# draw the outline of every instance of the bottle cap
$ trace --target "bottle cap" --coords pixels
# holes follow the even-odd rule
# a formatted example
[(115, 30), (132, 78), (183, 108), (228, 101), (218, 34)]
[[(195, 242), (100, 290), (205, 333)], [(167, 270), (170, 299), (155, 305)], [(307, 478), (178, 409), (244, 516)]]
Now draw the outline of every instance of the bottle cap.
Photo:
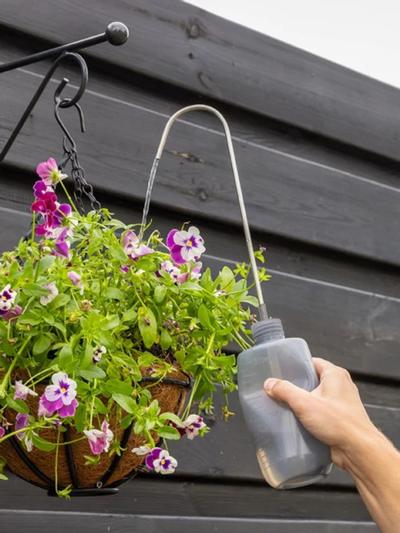
[(285, 337), (281, 319), (273, 319), (271, 318), (266, 320), (258, 321), (252, 325), (252, 332), (256, 345), (269, 340), (281, 339)]

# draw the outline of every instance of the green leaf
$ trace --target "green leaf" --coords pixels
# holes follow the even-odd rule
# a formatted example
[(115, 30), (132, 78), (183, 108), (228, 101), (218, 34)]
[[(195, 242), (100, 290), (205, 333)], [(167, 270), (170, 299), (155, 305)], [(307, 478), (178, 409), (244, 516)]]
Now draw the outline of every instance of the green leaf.
[(123, 314), (122, 321), (123, 322), (131, 322), (135, 320), (137, 316), (137, 312), (136, 311), (134, 308), (131, 308)]
[(159, 304), (160, 304), (164, 301), (167, 291), (167, 290), (166, 286), (162, 285), (157, 285), (154, 291), (154, 301)]
[(209, 312), (207, 308), (204, 304), (201, 304), (198, 311), (198, 317), (200, 322), (203, 327), (207, 329), (211, 329), (212, 328), (210, 318)]
[(124, 292), (119, 289), (115, 287), (109, 287), (102, 293), (105, 299), (109, 299), (122, 300), (124, 299)]
[(103, 379), (106, 377), (106, 373), (99, 366), (95, 365), (92, 365), (88, 368), (79, 370), (79, 375), (85, 379), (89, 380), (96, 379)]
[(110, 248), (109, 251), (110, 254), (113, 258), (123, 262), (127, 262), (128, 260), (127, 256), (123, 249), (122, 249), (121, 245), (117, 245)]
[(141, 334), (144, 344), (147, 349), (151, 348), (157, 339), (157, 322), (155, 317), (151, 309), (141, 306), (138, 311), (138, 322), (139, 330)]
[(75, 427), (78, 432), (82, 432), (85, 428), (86, 424), (86, 405), (82, 404), (80, 404), (77, 409), (74, 417), (74, 421)]
[(169, 333), (166, 329), (162, 329), (160, 337), (160, 346), (161, 346), (163, 350), (168, 350), (170, 347), (172, 343), (172, 339)]
[(163, 426), (157, 430), (157, 432), (160, 437), (169, 439), (174, 440), (178, 440), (182, 437), (177, 429), (170, 426)]
[(168, 420), (174, 423), (179, 426), (180, 424), (181, 426), (181, 421), (179, 417), (173, 413), (167, 412), (163, 412), (159, 417), (160, 420)]
[(117, 393), (129, 396), (133, 393), (133, 388), (131, 384), (117, 379), (111, 379), (106, 382), (105, 382), (104, 386), (105, 390), (111, 394)]
[(137, 407), (135, 402), (133, 398), (124, 394), (114, 393), (112, 395), (113, 400), (124, 409), (127, 413), (134, 414), (136, 413)]
[(29, 414), (29, 408), (28, 406), (23, 400), (19, 399), (14, 399), (9, 397), (7, 400), (7, 404), (9, 407), (17, 412), (23, 413), (25, 414)]
[(104, 324), (103, 329), (107, 331), (113, 329), (117, 328), (119, 326), (120, 322), (118, 315), (112, 315), (107, 317), (107, 322)]
[(100, 398), (96, 397), (94, 401), (94, 404), (98, 413), (103, 414), (107, 414), (108, 412), (107, 406), (102, 402)]
[(259, 302), (257, 298), (253, 296), (249, 295), (246, 295), (240, 298), (240, 302), (245, 303), (247, 303), (253, 306), (257, 307), (259, 306)]
[(56, 448), (56, 444), (52, 442), (48, 441), (33, 433), (32, 434), (32, 441), (34, 446), (40, 450), (44, 451), (49, 452), (55, 449)]
[(48, 270), (53, 264), (55, 260), (55, 256), (49, 255), (47, 255), (40, 259), (37, 272), (38, 272), (38, 276), (39, 275)]
[(68, 294), (58, 294), (50, 304), (49, 304), (48, 308), (52, 310), (58, 309), (60, 307), (64, 306), (70, 302), (71, 298)]
[(48, 335), (44, 334), (40, 334), (36, 339), (33, 346), (32, 351), (33, 355), (38, 355), (43, 353), (47, 351), (50, 347), (51, 346), (52, 340)]

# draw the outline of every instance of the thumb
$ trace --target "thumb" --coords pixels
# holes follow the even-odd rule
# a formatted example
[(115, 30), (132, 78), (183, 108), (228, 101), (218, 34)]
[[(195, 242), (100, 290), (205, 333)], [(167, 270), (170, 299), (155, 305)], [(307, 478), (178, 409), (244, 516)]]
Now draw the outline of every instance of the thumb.
[(306, 407), (313, 400), (309, 392), (299, 387), (288, 381), (272, 378), (268, 378), (264, 384), (264, 389), (269, 396), (275, 400), (286, 403), (297, 415), (301, 415)]

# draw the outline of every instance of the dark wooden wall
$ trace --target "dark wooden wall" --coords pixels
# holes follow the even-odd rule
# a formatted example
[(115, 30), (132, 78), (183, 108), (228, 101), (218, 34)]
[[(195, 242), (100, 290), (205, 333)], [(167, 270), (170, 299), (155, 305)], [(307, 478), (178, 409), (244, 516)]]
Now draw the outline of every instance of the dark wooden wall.
[[(305, 336), (314, 352), (346, 367), (354, 374), (371, 417), (396, 443), (400, 444), (400, 287), (399, 190), (400, 150), (400, 91), (176, 0), (1, 0), (0, 5), (0, 62), (101, 31), (110, 20), (122, 20), (133, 32), (128, 44), (117, 49), (103, 43), (86, 54), (92, 79), (83, 101), (88, 131), (85, 135), (76, 134), (83, 164), (103, 203), (126, 221), (138, 221), (152, 158), (167, 116), (181, 106), (199, 102), (216, 105), (231, 123), (255, 243), (267, 246), (272, 280), (264, 291), (273, 315), (282, 317), (288, 335)], [(14, 478), (0, 485), (0, 530), (8, 533), (33, 531), (139, 532), (192, 532), (361, 533), (376, 531), (350, 479), (337, 470), (322, 484), (289, 492), (276, 492), (263, 484), (235, 396), (231, 404), (237, 414), (228, 425), (215, 418), (212, 431), (204, 440), (177, 444), (173, 449), (180, 462), (179, 474), (170, 479), (139, 478), (123, 487), (119, 496), (61, 502)], [(153, 197), (152, 216), (163, 232), (189, 218), (205, 232), (208, 263), (216, 267), (246, 258), (233, 183), (220, 127), (211, 116), (192, 114), (176, 126), (161, 165)], [(28, 224), (34, 165), (47, 156), (59, 156), (61, 136), (52, 116), (53, 82), (42, 99), (0, 169), (0, 205), (1, 249), (13, 246)], [(0, 76), (0, 140), (3, 144), (48, 65), (37, 64)], [(78, 130), (77, 118), (72, 110), (63, 114), (74, 133)]]

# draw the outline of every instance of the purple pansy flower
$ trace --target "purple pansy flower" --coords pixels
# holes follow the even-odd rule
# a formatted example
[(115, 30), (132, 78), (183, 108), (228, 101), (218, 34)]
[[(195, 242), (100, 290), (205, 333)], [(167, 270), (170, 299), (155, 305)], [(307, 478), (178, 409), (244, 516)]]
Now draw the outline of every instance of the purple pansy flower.
[(190, 226), (187, 231), (174, 229), (169, 232), (166, 241), (167, 246), (170, 250), (171, 257), (176, 264), (183, 264), (191, 261), (195, 261), (205, 252), (204, 241), (197, 227)]
[[(15, 424), (15, 430), (17, 431), (22, 429), (28, 426), (29, 424), (29, 417), (27, 414), (19, 413), (16, 415)], [(32, 440), (27, 436), (25, 432), (21, 432), (16, 434), (16, 436), (19, 440), (24, 441), (26, 448), (28, 452), (31, 452), (33, 448)]]
[(58, 234), (55, 242), (55, 246), (54, 253), (59, 256), (69, 258), (70, 254), (70, 243), (67, 239), (71, 236), (71, 232), (70, 228), (64, 227)]
[(53, 188), (50, 186), (45, 184), (43, 181), (39, 180), (34, 183), (33, 188), (35, 198), (38, 200), (42, 199), (42, 197), (48, 193), (54, 193), (55, 195)]
[(14, 399), (19, 399), (26, 400), (28, 396), (28, 395), (33, 396), (37, 396), (37, 393), (33, 390), (31, 389), (27, 386), (23, 384), (21, 380), (17, 380), (14, 385), (15, 389), (14, 395)]
[(150, 470), (154, 470), (155, 472), (160, 473), (164, 475), (174, 473), (177, 466), (177, 460), (170, 455), (168, 451), (158, 447), (154, 447), (147, 456), (145, 460), (146, 467)]
[(50, 283), (46, 284), (45, 287), (48, 291), (48, 294), (40, 297), (40, 303), (43, 305), (47, 305), (54, 300), (59, 293), (58, 289), (54, 281)]
[(58, 168), (57, 162), (54, 158), (50, 158), (46, 161), (42, 162), (38, 164), (36, 168), (36, 172), (38, 175), (47, 186), (55, 184), (67, 177), (65, 173), (64, 175)]
[(99, 455), (103, 453), (108, 451), (114, 436), (112, 431), (109, 428), (108, 422), (104, 419), (101, 426), (101, 430), (95, 429), (89, 430), (85, 430), (84, 433), (87, 436), (90, 448), (93, 455)]
[(17, 305), (11, 309), (3, 314), (2, 316), (0, 312), (0, 314), (4, 320), (9, 321), (14, 319), (21, 315), (23, 311), (23, 309), (21, 306)]
[(0, 316), (3, 316), (8, 311), (12, 308), (17, 295), (16, 291), (12, 289), (11, 288), (10, 284), (7, 284), (0, 293)]
[(76, 382), (68, 377), (67, 373), (59, 372), (52, 376), (52, 385), (48, 385), (40, 398), (39, 407), (39, 416), (50, 416), (56, 413), (63, 418), (70, 416), (74, 416), (78, 403), (76, 399)]
[(180, 268), (175, 265), (174, 265), (171, 261), (167, 260), (161, 263), (161, 271), (166, 272), (176, 284), (181, 284), (188, 280), (189, 274), (188, 272), (181, 272)]
[(81, 279), (81, 275), (74, 271), (69, 271), (67, 275), (70, 280), (72, 283), (74, 285), (81, 289), (83, 288), (83, 285)]
[(130, 259), (134, 260), (140, 257), (150, 254), (154, 252), (154, 250), (144, 244), (140, 244), (139, 237), (131, 230), (129, 230), (123, 234), (122, 241), (123, 247), (125, 252)]
[(204, 418), (199, 415), (193, 414), (188, 416), (188, 417), (183, 423), (183, 430), (186, 435), (188, 439), (192, 440), (197, 437), (202, 429), (206, 428), (206, 424), (204, 422)]
[(97, 363), (101, 361), (102, 357), (107, 351), (106, 347), (104, 346), (98, 346), (93, 352), (93, 354), (92, 359), (94, 363)]
[(4, 427), (0, 426), (0, 439), (5, 436), (6, 431)]

